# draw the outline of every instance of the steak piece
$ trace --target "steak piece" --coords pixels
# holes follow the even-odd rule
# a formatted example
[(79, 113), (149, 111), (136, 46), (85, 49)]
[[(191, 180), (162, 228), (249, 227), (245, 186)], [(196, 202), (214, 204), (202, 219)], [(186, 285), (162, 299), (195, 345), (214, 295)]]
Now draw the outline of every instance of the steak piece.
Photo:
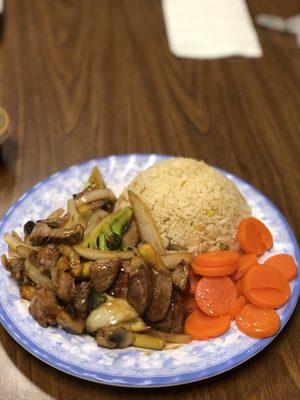
[(46, 224), (51, 228), (60, 228), (64, 226), (68, 221), (70, 217), (69, 216), (68, 214), (64, 214), (66, 215), (54, 218), (49, 218), (42, 220), (38, 220), (37, 223), (42, 223)]
[(32, 253), (29, 258), (29, 260), (45, 274), (49, 276), (50, 276), (50, 270), (55, 267), (55, 265), (60, 255), (60, 253), (58, 249), (55, 244), (49, 244), (44, 247), (43, 247), (36, 252)]
[(164, 319), (167, 313), (170, 306), (172, 294), (172, 282), (170, 274), (168, 271), (160, 270), (156, 270), (155, 268), (151, 268), (150, 273), (151, 277), (152, 293), (151, 301), (146, 313), (147, 318), (151, 321), (158, 321)]
[(97, 292), (104, 292), (112, 285), (115, 280), (119, 270), (121, 266), (121, 259), (105, 259), (103, 260), (99, 260), (92, 263), (90, 267), (90, 271), (91, 281), (93, 286)]
[(89, 308), (88, 299), (91, 292), (92, 288), (91, 282), (84, 282), (84, 281), (76, 285), (76, 291), (74, 303), (73, 305), (76, 312), (76, 315), (81, 318), (84, 319), (86, 318), (89, 312)]
[(74, 278), (68, 273), (64, 271), (57, 268), (53, 268), (51, 271), (51, 277), (53, 285), (54, 290), (58, 298), (64, 302), (65, 303), (69, 304), (74, 302), (76, 292), (76, 288)]
[(112, 285), (109, 291), (109, 294), (114, 297), (121, 298), (126, 298), (128, 289), (128, 272), (126, 272), (121, 268), (114, 283)]
[(23, 259), (15, 258), (11, 258), (13, 259), (7, 260), (8, 264), (7, 263), (9, 271), (10, 270), (12, 278), (16, 280), (17, 281), (19, 285), (23, 284), (26, 277), (24, 273), (25, 271), (25, 264)]
[(73, 245), (80, 242), (83, 237), (84, 230), (83, 226), (79, 224), (74, 227), (69, 229), (67, 228), (50, 228), (47, 224), (42, 222), (38, 222), (33, 229), (29, 237), (29, 239), (32, 245), (36, 245), (41, 246), (46, 243), (66, 244)]
[(141, 266), (129, 272), (128, 277), (128, 281), (127, 300), (130, 305), (136, 310), (139, 315), (142, 315), (145, 311), (150, 302), (151, 298), (151, 286), (150, 273), (148, 267), (142, 264)]
[(128, 289), (128, 278), (129, 272), (132, 267), (130, 261), (122, 261), (122, 265), (114, 282), (110, 288), (109, 290), (109, 294), (114, 297), (121, 298), (126, 298)]
[(165, 317), (162, 321), (153, 322), (151, 325), (154, 328), (161, 331), (169, 333), (182, 333), (183, 329), (184, 317), (184, 310), (181, 296), (179, 292), (173, 289), (171, 304), (169, 309)]
[(60, 310), (57, 300), (50, 288), (41, 288), (37, 289), (30, 303), (29, 311), (32, 316), (42, 327), (46, 327), (49, 325), (56, 326), (56, 317)]
[(133, 248), (137, 245), (139, 237), (138, 233), (137, 226), (133, 218), (127, 230), (124, 234), (122, 238), (122, 242), (124, 246), (131, 248)]
[(63, 310), (58, 313), (58, 314), (56, 318), (57, 322), (64, 330), (73, 334), (80, 334), (84, 332), (85, 327), (84, 320), (82, 319), (76, 319), (72, 317), (72, 315), (67, 312)]
[(172, 274), (172, 281), (175, 286), (181, 290), (184, 291), (186, 288), (188, 280), (189, 268), (183, 259), (180, 263), (175, 269)]

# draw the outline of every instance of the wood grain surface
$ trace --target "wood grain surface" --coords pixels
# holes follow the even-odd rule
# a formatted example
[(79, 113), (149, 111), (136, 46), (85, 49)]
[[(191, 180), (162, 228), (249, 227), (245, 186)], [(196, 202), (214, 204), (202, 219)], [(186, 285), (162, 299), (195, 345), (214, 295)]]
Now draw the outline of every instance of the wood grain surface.
[[(258, 29), (264, 55), (259, 59), (232, 58), (209, 61), (178, 59), (171, 55), (168, 47), (160, 2), (156, 0), (90, 0), (80, 1), (8, 0), (1, 28), (0, 55), (0, 104), (7, 109), (12, 121), (11, 136), (1, 149), (0, 166), (0, 215), (26, 190), (49, 174), (78, 162), (111, 154), (135, 152), (155, 152), (194, 157), (228, 170), (250, 182), (267, 195), (281, 210), (300, 237), (300, 172), (299, 168), (300, 140), (300, 59), (295, 37)], [(171, 389), (148, 390), (118, 389), (83, 381), (60, 372), (39, 361), (24, 350), (0, 327), (0, 399), (67, 399), (91, 400), (96, 399), (181, 399), (185, 400), (202, 399), (298, 399), (300, 395), (299, 365), (300, 361), (300, 314), (297, 310), (282, 333), (267, 349), (245, 364), (225, 374), (207, 381)], [(249, 0), (251, 14), (272, 13), (286, 17), (300, 12), (299, 0)]]

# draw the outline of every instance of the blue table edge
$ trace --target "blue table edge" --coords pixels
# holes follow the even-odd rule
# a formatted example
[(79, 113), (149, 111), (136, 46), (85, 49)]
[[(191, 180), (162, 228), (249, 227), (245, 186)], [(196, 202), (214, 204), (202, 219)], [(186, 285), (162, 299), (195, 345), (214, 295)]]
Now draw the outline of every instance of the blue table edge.
[[(210, 378), (228, 371), (238, 366), (253, 357), (267, 346), (282, 330), (290, 318), (297, 304), (300, 292), (300, 273), (294, 282), (293, 294), (285, 308), (284, 313), (284, 319), (282, 322), (280, 331), (275, 335), (269, 338), (259, 340), (247, 349), (237, 355), (226, 361), (199, 371), (190, 372), (174, 376), (165, 376), (149, 378), (118, 377), (98, 372), (96, 373), (61, 360), (41, 348), (25, 336), (9, 317), (0, 302), (0, 319), (1, 323), (7, 332), (26, 350), (45, 363), (61, 371), (76, 377), (98, 383), (120, 387), (153, 388), (173, 386), (186, 384)], [(52, 174), (32, 187), (15, 202), (4, 215), (0, 222), (0, 234), (5, 223), (9, 216), (16, 207), (25, 200), (27, 196), (58, 174), (63, 174), (73, 167), (79, 167), (88, 163), (107, 160), (111, 157), (125, 158), (130, 156), (143, 157), (158, 156), (162, 159), (166, 159), (172, 157), (171, 155), (146, 153), (133, 153), (129, 154), (122, 154), (103, 157), (82, 162), (63, 169)], [(283, 223), (286, 228), (295, 251), (295, 256), (298, 266), (300, 262), (300, 253), (298, 244), (294, 233), (285, 218), (279, 210), (264, 194), (248, 183), (246, 182), (251, 187), (254, 192), (263, 197), (265, 201), (276, 213)], [(244, 182), (241, 178), (234, 176), (237, 181)], [(217, 168), (221, 172), (230, 174), (223, 169)]]

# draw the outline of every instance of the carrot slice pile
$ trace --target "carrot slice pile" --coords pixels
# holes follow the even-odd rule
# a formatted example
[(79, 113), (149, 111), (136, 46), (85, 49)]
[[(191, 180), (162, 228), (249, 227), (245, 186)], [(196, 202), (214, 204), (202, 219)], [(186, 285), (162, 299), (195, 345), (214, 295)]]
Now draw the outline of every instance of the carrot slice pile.
[(239, 313), (236, 318), (236, 322), (238, 327), (242, 332), (251, 337), (256, 339), (260, 339), (274, 335), (278, 331), (280, 327), (280, 319), (277, 313), (271, 308), (259, 308), (252, 304), (246, 304)]
[(235, 286), (231, 279), (227, 277), (203, 277), (198, 283), (196, 288), (195, 295), (196, 302), (199, 308), (206, 314), (212, 316), (218, 316), (228, 314), (230, 306), (235, 300), (237, 296), (237, 291)]
[(189, 290), (184, 293), (183, 302), (186, 318), (184, 329), (186, 334), (190, 334), (194, 339), (203, 340), (222, 335), (230, 328), (230, 320), (235, 320), (239, 329), (248, 336), (259, 339), (274, 335), (280, 329), (280, 318), (274, 309), (282, 307), (289, 299), (291, 292), (289, 284), (297, 275), (297, 266), (292, 256), (285, 254), (278, 254), (267, 259), (262, 266), (258, 264), (258, 257), (273, 246), (273, 237), (268, 228), (258, 219), (251, 217), (241, 221), (238, 228), (237, 237), (240, 247), (244, 254), (229, 250), (206, 252), (197, 255), (192, 262), (189, 275)]
[(288, 281), (273, 268), (266, 265), (267, 266), (253, 266), (243, 279), (243, 292), (250, 302), (259, 307), (279, 308), (287, 302), (290, 296), (290, 289)]
[(195, 273), (204, 276), (212, 277), (216, 277), (225, 276), (233, 274), (236, 270), (237, 268), (237, 264), (235, 265), (226, 266), (218, 267), (202, 267), (194, 263), (192, 263), (192, 268)]
[(229, 315), (224, 315), (216, 317), (209, 316), (205, 314), (199, 310), (195, 310), (189, 315), (185, 321), (184, 328), (185, 334), (191, 335), (193, 339), (198, 340), (207, 340), (211, 338), (219, 336), (225, 333), (229, 329), (230, 325), (230, 320)]
[(184, 313), (187, 317), (193, 311), (198, 309), (197, 304), (196, 304), (194, 296), (186, 295), (188, 296), (182, 296), (182, 300), (184, 309)]
[(265, 261), (264, 264), (276, 269), (281, 275), (289, 281), (291, 281), (295, 279), (297, 275), (297, 267), (294, 258), (290, 255), (282, 253), (283, 254), (279, 254), (272, 256)]
[(208, 268), (209, 267), (219, 267), (232, 266), (236, 264), (238, 260), (240, 254), (234, 251), (226, 250), (221, 250), (219, 251), (214, 251), (205, 253), (201, 253), (194, 258), (194, 263), (199, 266), (202, 267)]
[(229, 315), (231, 320), (234, 320), (243, 307), (247, 302), (246, 298), (243, 296), (239, 296), (239, 297), (235, 299), (235, 300), (231, 305), (229, 309)]
[(258, 260), (256, 255), (252, 253), (248, 254), (245, 254), (240, 256), (237, 262), (238, 267), (236, 271), (232, 274), (231, 278), (235, 281), (239, 280), (240, 279), (249, 271), (252, 266), (258, 263)]
[(273, 240), (272, 235), (268, 228), (259, 220), (253, 217), (249, 217), (241, 221), (239, 225), (237, 235), (237, 239), (242, 249), (245, 253), (253, 253), (257, 255), (261, 255), (262, 254), (273, 246)]

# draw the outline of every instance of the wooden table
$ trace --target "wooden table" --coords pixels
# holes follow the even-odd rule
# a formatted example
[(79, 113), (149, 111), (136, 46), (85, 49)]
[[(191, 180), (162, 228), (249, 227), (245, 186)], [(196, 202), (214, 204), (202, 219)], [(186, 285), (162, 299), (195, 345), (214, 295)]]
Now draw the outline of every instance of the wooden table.
[[(0, 161), (0, 180), (1, 214), (26, 190), (49, 174), (78, 162), (111, 154), (138, 152), (166, 153), (197, 158), (228, 170), (250, 182), (267, 195), (282, 211), (298, 235), (300, 212), (299, 177), (300, 129), (299, 50), (294, 37), (257, 29), (265, 55), (259, 59), (232, 58), (212, 61), (179, 60), (171, 55), (167, 43), (160, 2), (156, 0), (107, 0), (73, 1), (11, 0), (7, 2), (0, 48), (0, 104), (7, 109), (12, 121), (11, 136), (2, 149)], [(172, 389), (138, 390), (117, 389), (83, 381), (58, 371), (39, 361), (24, 350), (1, 327), (0, 378), (0, 398), (5, 399), (140, 399), (294, 399), (299, 398), (300, 313), (296, 312), (283, 331), (266, 350), (244, 365), (213, 379)], [(299, 0), (250, 0), (249, 5), (253, 15), (264, 12), (288, 16), (299, 12)]]

